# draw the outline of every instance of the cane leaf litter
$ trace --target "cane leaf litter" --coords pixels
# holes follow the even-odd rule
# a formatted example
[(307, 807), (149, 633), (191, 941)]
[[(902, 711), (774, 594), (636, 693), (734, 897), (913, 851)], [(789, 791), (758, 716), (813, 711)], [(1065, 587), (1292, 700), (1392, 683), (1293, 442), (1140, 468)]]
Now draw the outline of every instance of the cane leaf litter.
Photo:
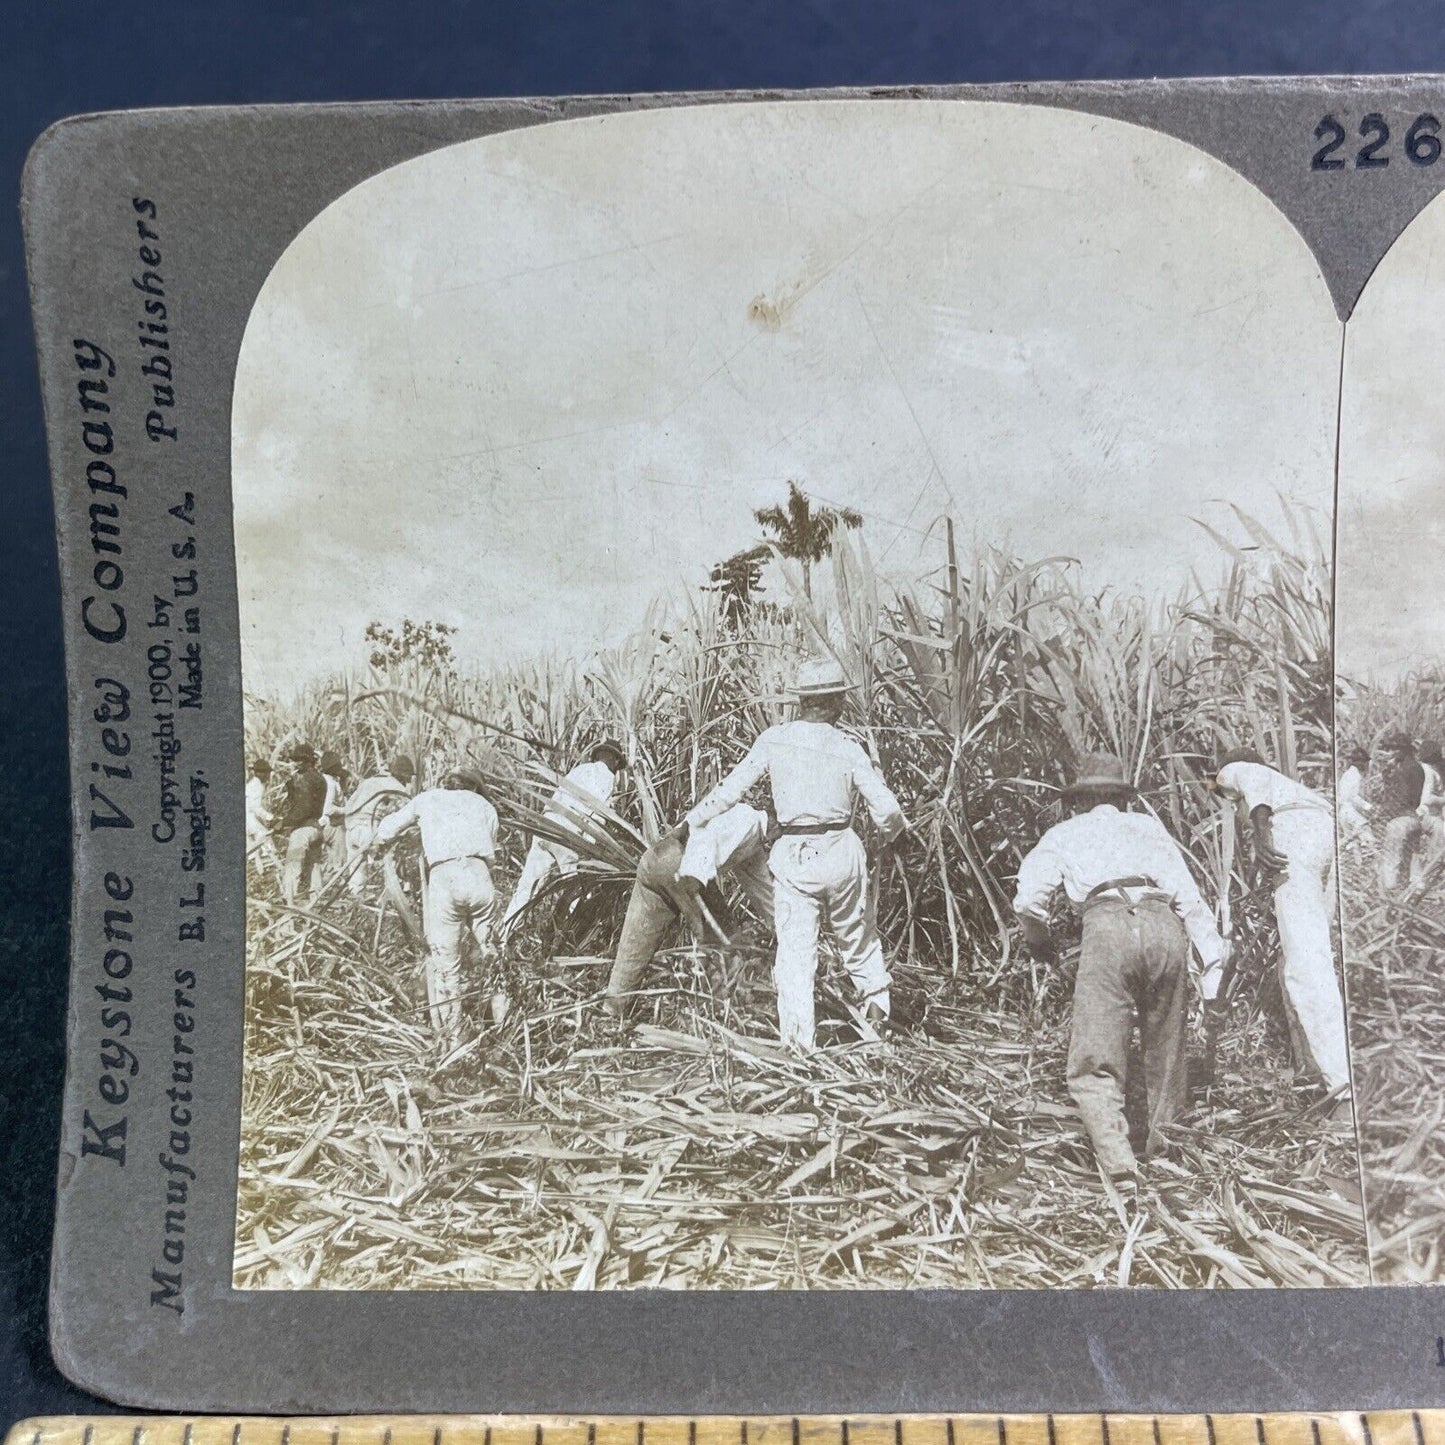
[[(503, 956), (468, 964), (465, 1044), (439, 1068), (424, 1003), (411, 862), (401, 857), (386, 888), (357, 902), (333, 878), (305, 909), (284, 908), (270, 876), (249, 879), (246, 1060), (234, 1280), (243, 1288), (444, 1289), (1327, 1286), (1365, 1281), (1365, 1241), (1353, 1135), (1293, 1068), (1274, 967), (1279, 953), (1269, 905), (1200, 771), (1221, 745), (1251, 745), (1311, 786), (1332, 788), (1329, 560), (1312, 515), (1286, 506), (1280, 537), (1240, 512), (1218, 529), (1219, 571), (1164, 599), (1085, 591), (1067, 558), (1023, 562), (988, 548), (961, 558), (941, 523), (938, 569), (905, 583), (874, 565), (862, 533), (838, 534), (812, 574), (778, 559), (785, 590), (768, 598), (728, 585), (659, 602), (622, 644), (585, 663), (559, 659), (462, 676), (438, 650), (394, 649), (368, 675), (331, 677), (288, 702), (247, 696), (247, 754), (273, 757), (298, 738), (339, 748), (358, 777), (398, 749), (416, 755), (428, 780), (462, 759), (482, 771), (505, 828), (495, 874), (504, 899), (559, 774), (601, 735), (623, 740), (631, 784), (566, 841), (583, 863), (536, 898)], [(785, 711), (784, 682), (804, 656), (832, 654), (858, 686), (849, 725), (877, 760), (912, 824), (902, 845), (872, 855), (879, 925), (895, 980), (895, 1024), (883, 1041), (868, 1041), (837, 969), (819, 969), (819, 1051), (803, 1060), (778, 1046), (767, 924), (747, 922), (724, 949), (679, 938), (657, 960), (624, 1030), (597, 1007), (638, 856)], [(1063, 1083), (1077, 933), (1061, 915), (1062, 966), (1046, 970), (1018, 949), (1009, 907), (1016, 864), (1048, 824), (1071, 759), (1092, 747), (1117, 752), (1186, 855), (1243, 961), (1213, 1085), (1197, 1089), (1167, 1158), (1150, 1163), (1137, 1199), (1124, 1197), (1098, 1172)]]

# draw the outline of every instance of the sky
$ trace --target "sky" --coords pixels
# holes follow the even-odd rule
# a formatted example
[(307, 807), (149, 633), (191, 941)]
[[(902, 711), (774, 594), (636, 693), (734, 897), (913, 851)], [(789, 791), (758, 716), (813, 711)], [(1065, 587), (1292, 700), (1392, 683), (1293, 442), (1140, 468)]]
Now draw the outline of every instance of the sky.
[(1388, 684), (1420, 666), (1445, 665), (1445, 599), (1442, 595), (1441, 558), (1445, 551), (1445, 403), (1442, 399), (1442, 360), (1445, 350), (1445, 207), (1438, 198), (1423, 210), (1390, 249), (1371, 278), (1347, 325), (1340, 450), (1336, 644), (1338, 672), (1356, 681)]
[(1216, 568), (1216, 546), (1190, 518), (1222, 519), (1229, 500), (1270, 521), (1280, 493), (1331, 514), (1340, 328), (1313, 258), (1286, 220), (1248, 182), (1191, 147), (1136, 126), (1055, 109), (978, 102), (843, 101), (672, 109), (551, 124), (445, 148), (372, 177), (318, 215), (279, 260), (256, 303), (242, 347), (233, 411), (233, 479), (246, 688), (278, 692), (363, 661), (365, 624), (408, 617), (454, 623), (458, 656), (470, 666), (553, 653), (582, 657), (637, 627), (653, 597), (700, 583), (713, 563), (758, 539), (751, 510), (782, 499), (790, 478), (815, 497), (863, 511), (867, 545), (885, 572), (915, 576), (935, 563), (939, 515), (951, 510), (962, 543), (994, 542), (1027, 557), (1074, 555), (1090, 585), (1175, 592), (1193, 565)]

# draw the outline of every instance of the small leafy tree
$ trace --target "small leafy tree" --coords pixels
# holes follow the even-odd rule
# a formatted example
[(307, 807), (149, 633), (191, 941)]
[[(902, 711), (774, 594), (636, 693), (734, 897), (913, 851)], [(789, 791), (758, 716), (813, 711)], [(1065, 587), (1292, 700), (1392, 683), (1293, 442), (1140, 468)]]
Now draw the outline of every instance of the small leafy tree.
[(365, 637), (371, 648), (369, 660), (372, 667), (379, 670), (392, 669), (404, 663), (415, 661), (426, 671), (433, 671), (449, 675), (454, 673), (454, 655), (450, 639), (458, 629), (445, 623), (430, 621), (418, 623), (405, 618), (399, 628), (393, 628), (375, 620), (367, 626)]
[(712, 567), (707, 590), (719, 594), (724, 622), (733, 627), (742, 625), (751, 611), (761, 586), (762, 570), (770, 555), (768, 543), (759, 543), (750, 548), (737, 552)]

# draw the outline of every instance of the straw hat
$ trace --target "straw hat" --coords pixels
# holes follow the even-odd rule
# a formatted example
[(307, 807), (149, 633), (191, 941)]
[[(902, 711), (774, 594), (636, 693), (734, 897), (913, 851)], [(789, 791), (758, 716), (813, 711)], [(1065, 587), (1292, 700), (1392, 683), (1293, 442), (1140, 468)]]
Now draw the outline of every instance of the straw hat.
[(1135, 790), (1127, 777), (1123, 763), (1116, 755), (1105, 752), (1086, 753), (1081, 759), (1076, 776), (1062, 791), (1062, 796), (1068, 798), (1097, 794), (1134, 794)]
[(604, 761), (614, 773), (627, 765), (627, 754), (620, 742), (609, 738), (596, 743), (589, 751), (589, 761)]
[(851, 690), (853, 685), (848, 681), (840, 665), (834, 659), (819, 659), (806, 662), (799, 667), (793, 690), (794, 695), (799, 699), (831, 696)]

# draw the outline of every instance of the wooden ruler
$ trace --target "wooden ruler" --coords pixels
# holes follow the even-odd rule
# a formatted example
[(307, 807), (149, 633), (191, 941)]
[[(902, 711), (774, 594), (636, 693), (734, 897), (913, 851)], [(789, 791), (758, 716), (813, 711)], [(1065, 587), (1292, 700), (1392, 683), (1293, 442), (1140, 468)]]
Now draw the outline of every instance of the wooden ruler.
[(1415, 1411), (1192, 1415), (1100, 1414), (837, 1416), (566, 1417), (457, 1415), (355, 1416), (328, 1418), (135, 1416), (37, 1418), (15, 1425), (8, 1434), (5, 1445), (1445, 1445), (1445, 1410)]

